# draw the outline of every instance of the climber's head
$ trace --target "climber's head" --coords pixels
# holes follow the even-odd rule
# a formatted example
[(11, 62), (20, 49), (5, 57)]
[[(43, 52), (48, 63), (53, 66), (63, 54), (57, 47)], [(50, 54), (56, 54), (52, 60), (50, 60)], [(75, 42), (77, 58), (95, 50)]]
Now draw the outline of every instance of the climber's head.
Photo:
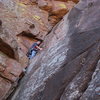
[(39, 46), (41, 42), (39, 41), (37, 41), (37, 43)]

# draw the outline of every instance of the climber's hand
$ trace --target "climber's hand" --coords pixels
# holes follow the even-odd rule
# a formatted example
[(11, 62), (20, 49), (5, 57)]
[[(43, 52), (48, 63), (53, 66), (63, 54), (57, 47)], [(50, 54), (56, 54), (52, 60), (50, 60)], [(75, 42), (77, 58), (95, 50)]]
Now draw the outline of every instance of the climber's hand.
[(43, 48), (40, 48), (40, 50), (43, 50)]

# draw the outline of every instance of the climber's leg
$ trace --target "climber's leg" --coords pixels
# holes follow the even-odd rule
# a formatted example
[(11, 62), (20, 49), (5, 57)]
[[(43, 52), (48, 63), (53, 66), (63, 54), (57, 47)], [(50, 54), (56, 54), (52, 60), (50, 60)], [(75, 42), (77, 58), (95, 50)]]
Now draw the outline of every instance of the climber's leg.
[(33, 50), (31, 54), (30, 56), (29, 54), (29, 59), (31, 59), (36, 55), (36, 51)]

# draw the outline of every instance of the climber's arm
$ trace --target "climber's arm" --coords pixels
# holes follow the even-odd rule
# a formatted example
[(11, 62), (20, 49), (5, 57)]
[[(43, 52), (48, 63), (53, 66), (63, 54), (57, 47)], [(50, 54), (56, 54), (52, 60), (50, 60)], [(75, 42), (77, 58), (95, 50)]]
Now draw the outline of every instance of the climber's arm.
[(36, 46), (37, 49), (42, 50), (42, 48), (38, 46)]

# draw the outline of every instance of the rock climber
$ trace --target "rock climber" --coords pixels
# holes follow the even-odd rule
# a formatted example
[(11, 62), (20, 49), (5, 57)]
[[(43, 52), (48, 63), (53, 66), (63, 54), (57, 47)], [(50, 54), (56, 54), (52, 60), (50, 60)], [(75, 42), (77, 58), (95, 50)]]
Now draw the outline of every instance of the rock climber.
[(31, 59), (36, 55), (39, 50), (42, 50), (41, 46), (40, 48), (39, 46), (41, 42), (39, 41), (34, 43), (33, 44), (29, 50), (27, 54), (28, 58)]

